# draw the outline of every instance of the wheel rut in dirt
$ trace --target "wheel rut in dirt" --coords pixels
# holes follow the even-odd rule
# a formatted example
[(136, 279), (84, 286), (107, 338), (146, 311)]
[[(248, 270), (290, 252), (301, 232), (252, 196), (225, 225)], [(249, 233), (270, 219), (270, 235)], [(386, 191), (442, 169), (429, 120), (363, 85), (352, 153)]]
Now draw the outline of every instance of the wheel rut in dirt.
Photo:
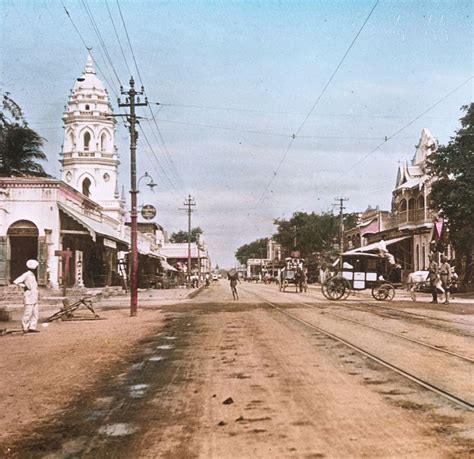
[[(146, 420), (142, 419), (141, 412), (148, 401), (171, 384), (179, 384), (182, 375), (174, 363), (180, 360), (180, 355), (189, 344), (193, 328), (193, 313), (179, 314), (169, 313), (162, 328), (144, 338), (125, 356), (124, 361), (111, 372), (100, 376), (93, 391), (86, 392), (70, 402), (60, 415), (33, 426), (33, 431), (23, 433), (21, 438), (14, 439), (9, 443), (0, 446), (3, 457), (34, 458), (44, 457), (53, 458), (90, 457), (105, 457), (116, 451), (111, 457), (120, 457), (119, 451), (127, 451), (127, 445), (132, 436), (137, 435), (146, 427)], [(126, 454), (122, 457), (132, 457)]]

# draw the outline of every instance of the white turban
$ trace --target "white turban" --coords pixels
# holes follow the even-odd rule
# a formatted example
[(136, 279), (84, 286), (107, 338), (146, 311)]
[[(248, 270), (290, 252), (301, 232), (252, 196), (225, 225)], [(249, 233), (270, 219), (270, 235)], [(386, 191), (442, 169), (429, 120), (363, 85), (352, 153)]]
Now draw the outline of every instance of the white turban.
[(28, 269), (35, 269), (37, 268), (39, 264), (38, 261), (31, 259), (27, 261), (26, 265)]

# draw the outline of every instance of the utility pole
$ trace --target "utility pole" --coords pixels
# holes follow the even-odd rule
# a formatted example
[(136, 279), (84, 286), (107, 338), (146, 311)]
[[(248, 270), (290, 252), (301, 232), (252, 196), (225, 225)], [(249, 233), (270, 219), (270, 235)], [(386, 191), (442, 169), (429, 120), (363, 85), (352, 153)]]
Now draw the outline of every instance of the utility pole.
[(344, 202), (349, 200), (349, 198), (335, 198), (336, 201), (339, 201), (339, 207), (340, 213), (339, 211), (340, 221), (340, 268), (342, 272), (343, 265), (343, 261), (342, 261), (344, 249), (344, 225), (343, 212), (345, 208), (344, 206)]
[(126, 96), (125, 103), (121, 103), (120, 97), (118, 100), (118, 106), (131, 108), (127, 119), (129, 123), (131, 162), (131, 188), (130, 192), (131, 196), (131, 256), (130, 272), (131, 286), (130, 311), (130, 316), (137, 316), (138, 296), (138, 258), (137, 235), (137, 196), (138, 192), (137, 187), (136, 164), (136, 146), (138, 134), (135, 128), (137, 122), (137, 118), (135, 112), (135, 108), (139, 106), (145, 106), (149, 104), (146, 97), (144, 102), (140, 102), (140, 96), (144, 94), (143, 85), (140, 91), (136, 91), (134, 87), (135, 82), (132, 75), (129, 82), (130, 87), (128, 91), (124, 91), (123, 87), (120, 88), (121, 94)]
[(187, 280), (188, 284), (190, 283), (191, 267), (191, 215), (194, 210), (192, 209), (196, 204), (193, 198), (189, 194), (187, 199), (185, 199), (184, 204), (187, 207), (184, 209), (179, 209), (187, 211), (188, 217), (188, 252), (187, 273)]

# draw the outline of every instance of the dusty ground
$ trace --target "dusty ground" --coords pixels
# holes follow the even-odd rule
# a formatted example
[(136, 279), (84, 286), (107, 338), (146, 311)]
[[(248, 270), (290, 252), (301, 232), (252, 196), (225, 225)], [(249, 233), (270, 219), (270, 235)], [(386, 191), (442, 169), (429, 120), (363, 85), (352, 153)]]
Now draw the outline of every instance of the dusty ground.
[[(52, 416), (60, 414), (67, 406), (70, 401), (93, 389), (100, 375), (110, 373), (141, 337), (160, 329), (163, 325), (164, 315), (160, 312), (159, 304), (177, 300), (184, 297), (186, 292), (178, 291), (155, 291), (152, 298), (146, 291), (140, 294), (142, 308), (137, 317), (130, 317), (127, 298), (121, 297), (111, 298), (95, 305), (102, 320), (54, 322), (46, 326), (39, 326), (40, 333), (24, 335), (16, 333), (0, 337), (1, 346), (0, 361), (0, 443), (8, 444), (7, 440)], [(20, 330), (21, 308), (16, 308), (11, 311), (14, 321), (6, 324), (10, 330)], [(47, 304), (41, 306), (40, 321), (59, 309), (60, 305), (52, 306)], [(87, 311), (78, 315), (85, 317), (91, 317)]]
[[(252, 294), (241, 291), (241, 301), (233, 303), (226, 284), (205, 291), (193, 301), (177, 301), (166, 306), (152, 297), (143, 302), (144, 308), (137, 318), (129, 318), (127, 309), (107, 309), (100, 313), (108, 320), (93, 322), (70, 322), (51, 326), (38, 335), (2, 337), (1, 371), (0, 404), (6, 408), (0, 419), (0, 450), (8, 457), (94, 457), (140, 458), (233, 457), (468, 457), (474, 454), (473, 431), (467, 414), (421, 392), (418, 387), (373, 364), (331, 340), (290, 321), (256, 300)], [(288, 294), (279, 298), (290, 302)]]

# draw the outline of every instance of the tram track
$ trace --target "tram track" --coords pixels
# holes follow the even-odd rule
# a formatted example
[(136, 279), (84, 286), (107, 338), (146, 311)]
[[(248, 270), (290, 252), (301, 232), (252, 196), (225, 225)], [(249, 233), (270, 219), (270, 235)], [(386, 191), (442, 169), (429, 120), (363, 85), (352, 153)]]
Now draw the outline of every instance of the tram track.
[[(331, 304), (337, 305), (339, 307), (371, 313), (383, 317), (393, 319), (397, 318), (389, 314), (384, 314), (379, 310), (382, 309), (392, 311), (400, 318), (408, 318), (407, 316), (413, 317), (413, 318), (446, 323), (451, 325), (456, 324), (474, 328), (473, 324), (467, 322), (454, 319), (447, 319), (416, 313), (387, 306), (379, 301), (373, 303), (369, 303), (363, 300), (358, 303), (367, 307), (368, 308), (363, 308), (358, 305), (344, 303), (342, 299), (341, 301), (331, 301)], [(309, 291), (304, 293), (310, 296), (323, 304), (327, 304), (331, 300), (322, 300), (316, 296), (316, 291)], [(462, 331), (463, 335), (474, 336), (474, 333), (472, 334)], [(324, 306), (319, 309), (327, 309), (329, 306)]]
[[(412, 312), (391, 307), (381, 304), (382, 302), (378, 301), (375, 303), (368, 303), (363, 300), (359, 303), (366, 306), (371, 309), (366, 309), (362, 308), (357, 305), (353, 305), (340, 302), (332, 302), (339, 306), (373, 313), (383, 317), (394, 318), (393, 316), (388, 315), (379, 313), (381, 312), (373, 309), (375, 304), (378, 309), (382, 308), (386, 310), (395, 312), (397, 315), (404, 316), (410, 316), (421, 319), (425, 319), (433, 321), (444, 322), (450, 324), (456, 324), (463, 325), (469, 327), (473, 327), (473, 324), (464, 321), (453, 319), (445, 319)], [(306, 293), (308, 293), (316, 298), (316, 291), (311, 291)]]
[[(310, 328), (344, 345), (404, 377), (424, 388), (452, 402), (461, 407), (470, 411), (474, 411), (474, 404), (460, 396), (453, 393), (412, 373), (382, 358), (354, 343), (334, 333), (304, 319), (280, 307), (263, 296), (243, 288), (241, 289), (257, 297), (264, 303), (285, 316)], [(420, 341), (392, 332), (341, 316), (325, 312), (324, 315), (331, 314), (337, 318), (356, 323), (361, 326), (368, 327), (382, 333), (387, 333), (403, 339), (407, 341), (457, 358), (470, 363), (474, 363), (474, 359), (454, 353)], [(316, 308), (314, 306), (300, 301), (293, 302), (308, 307)]]

